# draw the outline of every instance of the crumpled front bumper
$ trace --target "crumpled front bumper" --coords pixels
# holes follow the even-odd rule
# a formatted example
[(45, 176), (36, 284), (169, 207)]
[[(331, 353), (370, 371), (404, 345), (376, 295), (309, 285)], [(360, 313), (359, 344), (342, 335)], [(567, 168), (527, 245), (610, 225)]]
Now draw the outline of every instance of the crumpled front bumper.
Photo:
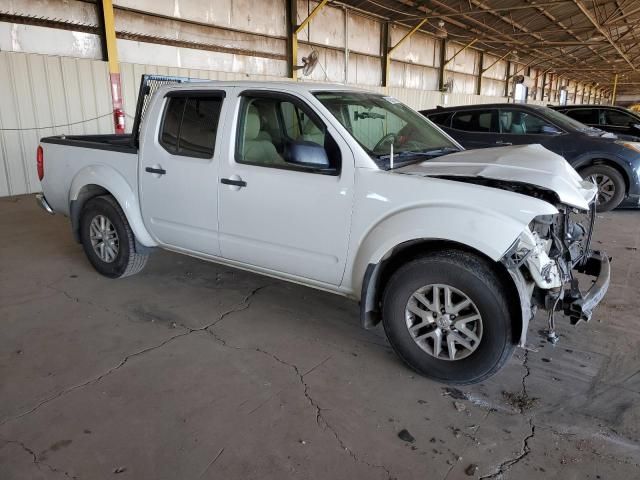
[(596, 278), (593, 284), (584, 294), (580, 291), (576, 282), (572, 285), (572, 289), (565, 297), (563, 301), (563, 309), (565, 314), (570, 317), (571, 323), (575, 325), (581, 321), (588, 321), (590, 320), (594, 310), (604, 297), (608, 289), (610, 282), (610, 263), (609, 258), (605, 253), (597, 251), (593, 251), (586, 261), (579, 266), (575, 267), (578, 272)]

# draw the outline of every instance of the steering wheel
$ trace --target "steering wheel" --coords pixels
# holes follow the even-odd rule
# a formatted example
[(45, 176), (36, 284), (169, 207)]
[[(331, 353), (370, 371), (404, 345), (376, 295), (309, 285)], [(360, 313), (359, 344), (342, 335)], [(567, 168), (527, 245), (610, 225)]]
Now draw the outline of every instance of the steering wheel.
[(384, 145), (390, 141), (395, 143), (396, 135), (397, 134), (392, 133), (388, 133), (380, 139), (380, 141), (374, 146), (373, 151), (375, 152), (381, 150)]

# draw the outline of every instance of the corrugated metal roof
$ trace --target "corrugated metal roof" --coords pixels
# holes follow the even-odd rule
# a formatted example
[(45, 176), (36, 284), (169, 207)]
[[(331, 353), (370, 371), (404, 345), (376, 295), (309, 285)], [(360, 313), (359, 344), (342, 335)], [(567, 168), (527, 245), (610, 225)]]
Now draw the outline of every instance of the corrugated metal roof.
[(421, 30), (464, 44), (478, 38), (474, 47), (499, 56), (509, 54), (508, 59), (524, 66), (538, 67), (557, 75), (570, 74), (574, 78), (611, 88), (615, 73), (619, 74), (618, 93), (631, 93), (640, 90), (640, 28), (636, 27), (640, 20), (640, 1), (610, 0), (340, 0), (341, 3), (411, 27), (424, 18), (428, 19)]

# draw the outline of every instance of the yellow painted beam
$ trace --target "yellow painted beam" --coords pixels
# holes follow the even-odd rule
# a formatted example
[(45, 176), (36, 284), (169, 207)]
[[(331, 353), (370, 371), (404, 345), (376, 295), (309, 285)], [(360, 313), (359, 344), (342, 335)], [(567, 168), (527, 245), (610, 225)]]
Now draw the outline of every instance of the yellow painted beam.
[[(298, 67), (297, 63), (298, 53), (298, 40), (297, 36), (324, 7), (328, 2), (328, 0), (322, 0), (298, 26), (294, 24), (291, 33), (290, 43), (291, 59), (292, 64), (291, 67), (291, 79), (298, 80)], [(288, 7), (292, 9), (294, 14), (297, 15), (297, 9), (293, 6)], [(298, 20), (294, 17), (291, 22), (294, 23)], [(289, 2), (295, 2), (295, 0), (289, 0)]]
[(403, 43), (421, 28), (427, 21), (426, 17), (425, 19), (422, 20), (408, 32), (407, 33), (403, 38), (398, 41), (398, 43), (389, 49), (388, 54), (389, 56), (395, 50)]
[(463, 52), (468, 48), (470, 47), (478, 41), (478, 38), (474, 39), (459, 50), (449, 59), (446, 61), (444, 65), (445, 67), (453, 61), (459, 54)]
[(125, 134), (125, 116), (123, 108), (120, 74), (116, 37), (114, 15), (112, 0), (102, 0), (102, 11), (104, 23), (105, 35), (105, 40), (107, 51), (107, 57), (113, 109), (114, 121), (114, 129), (117, 134)]
[(309, 23), (315, 15), (317, 15), (328, 2), (328, 0), (322, 0), (311, 12), (295, 30), (294, 33), (296, 35), (302, 31)]
[(494, 66), (499, 62), (503, 60), (510, 54), (511, 54), (511, 51), (510, 51), (495, 61), (493, 62), (487, 67), (481, 70), (482, 73), (484, 73), (491, 69)]
[(384, 60), (385, 64), (384, 71), (384, 86), (388, 86), (389, 82), (391, 55), (395, 50), (415, 33), (426, 23), (428, 19), (424, 18), (415, 26), (408, 32), (393, 46), (386, 51), (384, 55)]
[(102, 7), (104, 19), (105, 33), (105, 37), (107, 49), (109, 72), (112, 73), (119, 73), (119, 67), (115, 28), (114, 15), (112, 0), (102, 0)]

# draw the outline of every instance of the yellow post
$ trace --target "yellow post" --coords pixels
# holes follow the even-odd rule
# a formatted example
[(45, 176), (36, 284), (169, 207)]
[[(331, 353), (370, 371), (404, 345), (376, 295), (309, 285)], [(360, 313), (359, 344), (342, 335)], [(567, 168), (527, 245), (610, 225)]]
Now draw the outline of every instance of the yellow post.
[(390, 66), (391, 56), (392, 52), (396, 50), (398, 47), (415, 33), (426, 23), (428, 19), (424, 18), (415, 26), (400, 39), (397, 44), (390, 48), (389, 49), (384, 56), (385, 65), (384, 72), (385, 76), (384, 81), (384, 86), (388, 86), (390, 70)]
[(614, 77), (614, 82), (612, 96), (611, 105), (615, 105), (616, 97), (617, 86), (618, 80), (618, 73), (616, 73)]
[(459, 54), (463, 52), (468, 48), (470, 47), (478, 41), (478, 38), (476, 38), (455, 53), (451, 58), (446, 61), (444, 65), (445, 67), (455, 59)]
[(125, 115), (123, 110), (121, 86), (116, 37), (114, 16), (112, 0), (102, 0), (102, 12), (104, 21), (105, 35), (105, 41), (107, 49), (107, 57), (111, 89), (115, 131), (118, 135), (125, 133)]
[[(301, 23), (292, 29), (290, 43), (292, 65), (291, 66), (291, 79), (297, 80), (298, 76), (297, 71), (298, 41), (297, 35), (303, 30), (328, 2), (328, 0), (322, 0)], [(293, 22), (297, 21), (293, 18)]]

